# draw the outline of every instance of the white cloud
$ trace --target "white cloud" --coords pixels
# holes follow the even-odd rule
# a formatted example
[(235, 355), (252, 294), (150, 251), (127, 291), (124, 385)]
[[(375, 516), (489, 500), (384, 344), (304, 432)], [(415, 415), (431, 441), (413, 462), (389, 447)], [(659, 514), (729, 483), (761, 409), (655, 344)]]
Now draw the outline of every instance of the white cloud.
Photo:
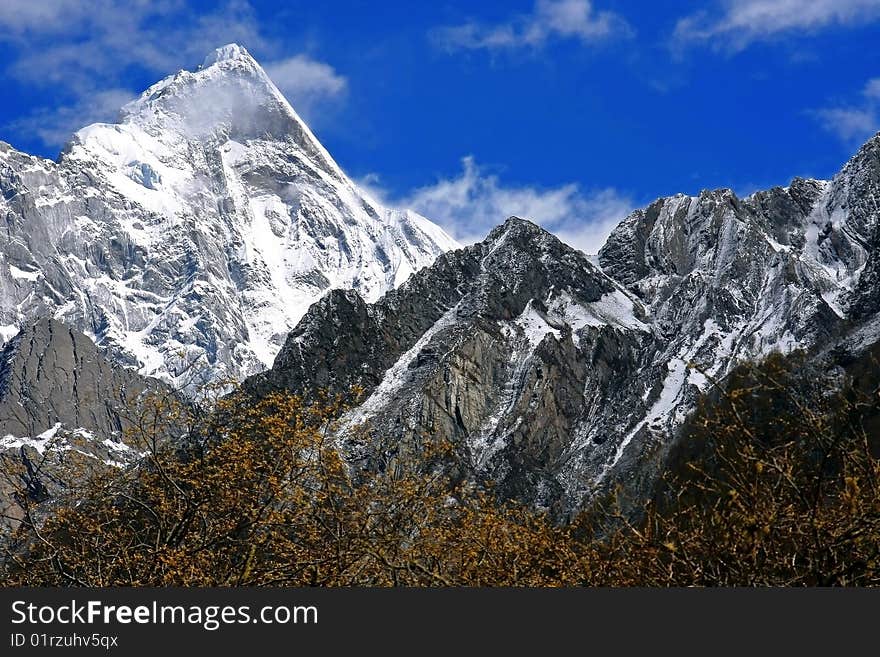
[(472, 50), (483, 49), (493, 50), (526, 47), (539, 48), (552, 39), (577, 39), (585, 43), (593, 43), (615, 36), (625, 36), (631, 34), (630, 25), (619, 15), (610, 11), (597, 11), (590, 0), (537, 0), (532, 13), (519, 15), (499, 24), (489, 25), (472, 21), (459, 25), (442, 27), (432, 31), (432, 37), (437, 44), (448, 50), (468, 49)]
[(149, 71), (167, 71), (196, 61), (215, 46), (231, 41), (243, 41), (254, 47), (265, 45), (249, 4), (243, 0), (227, 0), (212, 13), (196, 14), (182, 0), (93, 0), (89, 2), (73, 2), (62, 0), (31, 4), (40, 5), (39, 10), (26, 10), (27, 0), (5, 0), (0, 15), (0, 38), (16, 47), (16, 56), (9, 69), (15, 77), (32, 84), (57, 85), (76, 89), (82, 86), (93, 86), (95, 76), (117, 77), (130, 66)]
[(823, 108), (812, 112), (826, 130), (835, 134), (848, 145), (861, 143), (880, 130), (880, 78), (875, 78), (868, 81), (862, 91), (860, 99), (853, 105)]
[(266, 64), (264, 68), (271, 79), (291, 103), (302, 114), (307, 115), (313, 111), (315, 105), (344, 94), (347, 89), (347, 79), (341, 75), (330, 65), (313, 59), (302, 53), (288, 58)]
[(880, 18), (880, 0), (724, 0), (716, 12), (704, 11), (678, 20), (672, 41), (679, 47), (696, 44), (707, 44), (714, 48), (736, 52), (744, 49), (754, 42), (769, 40), (787, 35), (815, 32), (834, 26), (853, 26), (870, 23)]
[[(390, 204), (411, 208), (438, 223), (461, 243), (472, 243), (483, 239), (490, 230), (512, 215), (532, 220), (555, 234), (567, 243), (588, 253), (595, 253), (604, 242), (611, 229), (632, 210), (633, 203), (613, 189), (601, 189), (585, 194), (575, 183), (547, 189), (531, 186), (511, 186), (503, 184), (498, 176), (484, 171), (476, 163), (472, 156), (462, 159), (462, 172), (457, 176), (439, 180), (434, 184), (416, 189), (402, 199), (393, 199)], [(380, 197), (385, 196), (376, 187), (377, 179), (372, 176), (360, 181)]]
[(8, 127), (15, 132), (21, 134), (32, 134), (45, 144), (61, 144), (68, 140), (72, 131), (71, 126), (78, 128), (97, 121), (109, 122), (115, 119), (123, 105), (133, 99), (133, 94), (126, 89), (115, 88), (97, 91), (87, 96), (83, 96), (71, 104), (58, 106), (51, 109), (43, 108), (12, 122)]
[[(276, 58), (281, 54), (278, 45), (263, 35), (252, 7), (247, 0), (227, 0), (202, 13), (193, 10), (190, 3), (182, 0), (56, 0), (47, 2), (31, 0), (4, 0), (0, 5), (0, 42), (10, 44), (15, 55), (7, 64), (7, 73), (26, 85), (51, 89), (54, 97), (50, 107), (37, 108), (32, 113), (13, 122), (6, 127), (36, 136), (50, 146), (59, 146), (77, 129), (91, 122), (110, 119), (120, 107), (107, 108), (109, 100), (126, 92), (132, 95), (141, 90), (124, 88), (135, 71), (151, 82), (182, 68), (192, 68), (217, 46), (236, 41), (252, 51)], [(310, 106), (338, 95), (332, 89), (345, 81), (333, 69), (303, 55), (276, 60), (282, 91), (296, 90), (298, 94), (294, 100)], [(292, 78), (298, 72), (306, 77), (297, 88)]]
[(65, 16), (67, 21), (73, 21), (85, 14), (87, 9), (80, 0), (56, 0), (52, 2), (36, 2), (32, 0), (5, 0), (0, 6), (0, 23), (6, 31), (20, 34), (31, 30), (44, 31), (57, 29), (65, 23)]
[(841, 108), (818, 109), (816, 113), (825, 129), (835, 134), (845, 142), (862, 141), (878, 130), (880, 121), (875, 111), (871, 109)]

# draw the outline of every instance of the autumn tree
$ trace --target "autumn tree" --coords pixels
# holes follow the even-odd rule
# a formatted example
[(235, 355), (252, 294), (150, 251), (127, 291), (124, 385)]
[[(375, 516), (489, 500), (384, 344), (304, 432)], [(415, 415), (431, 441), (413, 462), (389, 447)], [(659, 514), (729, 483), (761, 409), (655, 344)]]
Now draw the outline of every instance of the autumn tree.
[(344, 409), (340, 399), (321, 395), (309, 401), (281, 392), (257, 400), (240, 393), (214, 398), (209, 413), (174, 396), (157, 397), (131, 411), (124, 441), (142, 456), (126, 468), (92, 468), (80, 476), (69, 498), (37, 502), (18, 518), (3, 547), (2, 578), (8, 585), (166, 586), (554, 586), (877, 585), (880, 581), (880, 467), (872, 428), (880, 414), (877, 391), (869, 376), (855, 386), (844, 373), (819, 371), (803, 359), (774, 356), (758, 366), (744, 366), (719, 382), (669, 452), (656, 494), (640, 513), (622, 512), (610, 497), (592, 500), (587, 511), (568, 525), (556, 525), (540, 512), (496, 497), (490, 488), (448, 478), (446, 466), (458, 447), (426, 439), (407, 465), (353, 473), (336, 448), (334, 428)]
[(690, 586), (694, 585), (783, 586), (880, 585), (880, 466), (866, 422), (880, 411), (876, 389), (857, 389), (835, 372), (822, 372), (799, 357), (784, 358), (776, 354), (759, 365), (743, 366), (724, 382), (716, 382), (716, 392), (696, 415), (677, 449), (671, 454), (660, 491), (637, 523), (624, 518), (624, 526), (604, 544), (609, 580), (617, 584)]
[[(549, 585), (580, 583), (585, 554), (566, 532), (523, 507), (499, 504), (483, 491), (454, 485), (440, 473), (395, 475), (393, 471), (363, 475), (355, 486), (329, 436), (341, 409), (337, 399), (320, 399), (307, 405), (296, 395), (274, 394), (257, 401), (238, 394), (222, 399), (204, 422), (191, 424), (186, 405), (166, 399), (157, 401), (132, 423), (125, 442), (144, 453), (140, 463), (122, 472), (108, 469), (93, 473), (77, 491), (77, 503), (62, 506), (42, 522), (26, 521), (19, 525), (4, 561), (7, 584), (115, 586), (342, 585)], [(449, 446), (428, 444), (423, 455), (425, 470)], [(177, 427), (193, 425), (185, 435), (168, 440)]]

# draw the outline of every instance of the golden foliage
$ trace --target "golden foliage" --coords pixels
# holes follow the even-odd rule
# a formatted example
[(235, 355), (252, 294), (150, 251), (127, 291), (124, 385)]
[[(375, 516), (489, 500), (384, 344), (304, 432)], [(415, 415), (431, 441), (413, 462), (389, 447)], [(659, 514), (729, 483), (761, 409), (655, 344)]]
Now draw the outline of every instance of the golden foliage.
[[(327, 439), (330, 419), (339, 415), (339, 400), (324, 399), (307, 407), (297, 397), (277, 394), (255, 403), (243, 397), (225, 398), (202, 430), (174, 443), (159, 439), (187, 413), (183, 406), (159, 399), (128, 433), (126, 442), (145, 452), (142, 464), (123, 473), (95, 473), (77, 493), (81, 501), (59, 509), (44, 522), (21, 523), (16, 534), (16, 549), (8, 551), (5, 576), (7, 585), (159, 586), (530, 585), (576, 584), (584, 556), (565, 530), (518, 506), (499, 506), (487, 494), (453, 486), (440, 474), (427, 476), (374, 474), (352, 485), (344, 464)], [(436, 444), (425, 449), (426, 463), (447, 447)]]
[(682, 467), (668, 474), (665, 489), (636, 524), (617, 516), (624, 529), (616, 531), (605, 545), (606, 561), (613, 564), (609, 582), (647, 586), (835, 586), (880, 584), (880, 464), (876, 452), (878, 438), (865, 429), (866, 421), (880, 414), (876, 390), (858, 390), (848, 384), (835, 393), (832, 381), (793, 360), (774, 356), (759, 366), (745, 367), (734, 376), (715, 404), (699, 413), (678, 454)]
[(877, 410), (876, 397), (828, 393), (820, 380), (801, 381), (799, 373), (772, 359), (760, 369), (733, 378), (718, 400), (699, 413), (681, 451), (668, 462), (683, 464), (668, 475), (665, 487), (636, 520), (611, 504), (594, 508), (567, 526), (554, 525), (544, 515), (514, 503), (499, 502), (487, 491), (448, 480), (441, 464), (455, 453), (452, 445), (427, 443), (416, 466), (359, 474), (355, 484), (332, 441), (332, 422), (342, 411), (340, 399), (323, 397), (308, 405), (296, 396), (277, 394), (258, 401), (239, 395), (222, 398), (208, 418), (196, 421), (192, 409), (174, 400), (158, 398), (131, 421), (125, 442), (145, 454), (136, 468), (90, 471), (76, 489), (76, 503), (59, 506), (42, 521), (27, 512), (6, 544), (1, 574), (7, 585), (184, 586), (513, 586), (867, 585), (880, 583), (880, 468), (860, 419)]

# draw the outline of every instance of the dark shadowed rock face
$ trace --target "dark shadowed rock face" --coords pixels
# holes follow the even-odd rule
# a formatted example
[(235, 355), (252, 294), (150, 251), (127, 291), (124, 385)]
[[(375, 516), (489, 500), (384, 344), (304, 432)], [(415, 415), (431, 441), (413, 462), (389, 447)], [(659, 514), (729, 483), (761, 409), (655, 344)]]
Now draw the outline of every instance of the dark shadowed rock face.
[(8, 526), (7, 519), (21, 517), (25, 502), (43, 503), (66, 491), (76, 479), (94, 468), (120, 467), (137, 460), (140, 452), (125, 443), (125, 432), (136, 418), (142, 403), (150, 403), (151, 396), (164, 396), (172, 394), (166, 385), (110, 362), (86, 336), (54, 320), (43, 319), (23, 329), (0, 350), (0, 510), (0, 532)]
[(447, 254), (374, 304), (365, 304), (355, 293), (333, 292), (314, 305), (288, 339), (271, 371), (248, 380), (244, 386), (259, 395), (278, 388), (307, 393), (316, 386), (343, 393), (356, 384), (364, 389), (365, 400), (344, 418), (340, 435), (350, 458), (372, 468), (402, 467), (411, 451), (421, 449), (425, 440), (449, 440), (456, 446), (456, 467), (463, 476), (493, 477), (503, 493), (547, 506), (555, 505), (566, 493), (555, 477), (576, 450), (598, 446), (608, 439), (602, 432), (584, 433), (588, 419), (607, 416), (614, 409), (605, 400), (634, 394), (617, 386), (622, 372), (640, 366), (649, 336), (641, 306), (582, 255), (532, 223), (513, 217), (480, 244)]
[(289, 336), (270, 371), (249, 380), (245, 386), (258, 394), (277, 389), (307, 392), (316, 386), (343, 393), (358, 384), (366, 395), (343, 419), (337, 434), (351, 462), (370, 468), (404, 467), (409, 455), (419, 452), (427, 439), (448, 439), (455, 447), (454, 467), (462, 476), (493, 481), (501, 493), (565, 515), (616, 481), (636, 492), (648, 489), (678, 429), (701, 397), (739, 362), (760, 358), (775, 351), (822, 350), (836, 344), (854, 353), (880, 336), (875, 314), (878, 208), (878, 137), (867, 143), (832, 181), (795, 179), (788, 188), (776, 188), (741, 199), (727, 189), (661, 199), (626, 218), (613, 232), (594, 263), (529, 222), (512, 218), (477, 245), (448, 253), (372, 305), (352, 292), (334, 292), (315, 304)]
[(355, 384), (371, 390), (380, 383), (386, 371), (430, 329), (454, 308), (460, 321), (479, 318), (509, 320), (519, 316), (529, 302), (554, 284), (569, 288), (576, 294), (595, 301), (614, 287), (579, 254), (533, 224), (519, 220), (512, 220), (493, 231), (484, 243), (440, 256), (434, 266), (416, 273), (398, 290), (392, 291), (375, 304), (367, 305), (355, 291), (332, 291), (313, 306), (297, 327), (290, 333), (271, 370), (248, 380), (245, 385), (255, 391), (283, 388), (299, 392), (317, 387), (343, 392)]
[(161, 387), (156, 381), (142, 377), (135, 372), (113, 364), (100, 354), (92, 341), (80, 333), (54, 320), (42, 319), (21, 331), (0, 351), (0, 435), (35, 436), (59, 423), (68, 429), (81, 429), (107, 437), (119, 436), (123, 430), (125, 413), (132, 412), (136, 400), (149, 391), (159, 391)]
[(844, 226), (860, 243), (866, 254), (864, 267), (854, 287), (851, 297), (851, 314), (854, 319), (864, 321), (880, 312), (880, 134), (866, 144), (846, 166), (840, 176), (842, 180), (841, 188), (834, 199), (835, 205), (830, 208), (847, 217)]

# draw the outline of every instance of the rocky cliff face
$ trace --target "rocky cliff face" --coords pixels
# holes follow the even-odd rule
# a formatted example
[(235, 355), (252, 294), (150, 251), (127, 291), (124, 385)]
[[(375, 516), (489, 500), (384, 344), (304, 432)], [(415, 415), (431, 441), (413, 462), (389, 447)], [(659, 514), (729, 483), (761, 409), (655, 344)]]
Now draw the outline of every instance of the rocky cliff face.
[(598, 266), (529, 222), (512, 218), (480, 244), (444, 256), (372, 305), (353, 293), (332, 293), (311, 309), (288, 338), (272, 369), (246, 383), (251, 391), (365, 388), (365, 399), (344, 418), (338, 435), (352, 462), (372, 467), (401, 467), (426, 439), (447, 439), (456, 447), (455, 465), (463, 476), (494, 481), (500, 492), (564, 515), (616, 481), (637, 490), (651, 479), (677, 431), (701, 395), (740, 361), (759, 358), (774, 351), (817, 350), (837, 343), (854, 352), (875, 341), (866, 334), (880, 332), (875, 314), (878, 207), (878, 134), (830, 181), (795, 179), (788, 188), (776, 188), (740, 199), (728, 189), (664, 198), (629, 216), (614, 230), (598, 257)]
[(49, 500), (66, 490), (85, 472), (97, 468), (122, 467), (137, 460), (141, 453), (127, 442), (126, 432), (138, 418), (139, 409), (152, 400), (174, 394), (167, 386), (156, 380), (143, 377), (108, 360), (88, 337), (52, 319), (45, 318), (26, 326), (0, 350), (0, 533), (31, 504)]
[(182, 71), (154, 85), (122, 110), (118, 123), (92, 125), (77, 132), (56, 163), (33, 157), (0, 142), (0, 339), (5, 339), (33, 318), (50, 316), (86, 334), (116, 361), (184, 387), (228, 377), (240, 378), (270, 366), (286, 335), (313, 301), (332, 288), (351, 288), (372, 302), (455, 244), (441, 229), (412, 212), (386, 209), (352, 184), (246, 50), (233, 45), (216, 50), (196, 72)]
[(344, 418), (339, 434), (350, 458), (369, 467), (404, 467), (409, 455), (427, 440), (448, 440), (455, 445), (460, 475), (493, 478), (503, 494), (524, 498), (539, 506), (557, 506), (570, 496), (581, 495), (589, 480), (572, 471), (566, 481), (558, 477), (573, 461), (612, 448), (615, 423), (625, 423), (630, 417), (617, 404), (642, 404), (643, 383), (638, 376), (654, 341), (642, 304), (582, 255), (531, 223), (513, 217), (480, 244), (441, 256), (435, 264), (370, 306), (353, 293), (333, 293), (314, 306), (288, 338), (272, 370), (246, 381), (246, 387), (258, 394), (277, 388), (306, 392), (318, 386), (344, 392), (354, 385), (364, 388), (367, 398)]
[(145, 378), (133, 371), (114, 365), (99, 353), (95, 345), (85, 336), (54, 320), (42, 319), (24, 329), (9, 341), (0, 353), (0, 435), (36, 436), (60, 424), (68, 429), (81, 429), (108, 438), (122, 436), (125, 413), (133, 412), (137, 400), (146, 394), (165, 392), (165, 387), (157, 381)]

